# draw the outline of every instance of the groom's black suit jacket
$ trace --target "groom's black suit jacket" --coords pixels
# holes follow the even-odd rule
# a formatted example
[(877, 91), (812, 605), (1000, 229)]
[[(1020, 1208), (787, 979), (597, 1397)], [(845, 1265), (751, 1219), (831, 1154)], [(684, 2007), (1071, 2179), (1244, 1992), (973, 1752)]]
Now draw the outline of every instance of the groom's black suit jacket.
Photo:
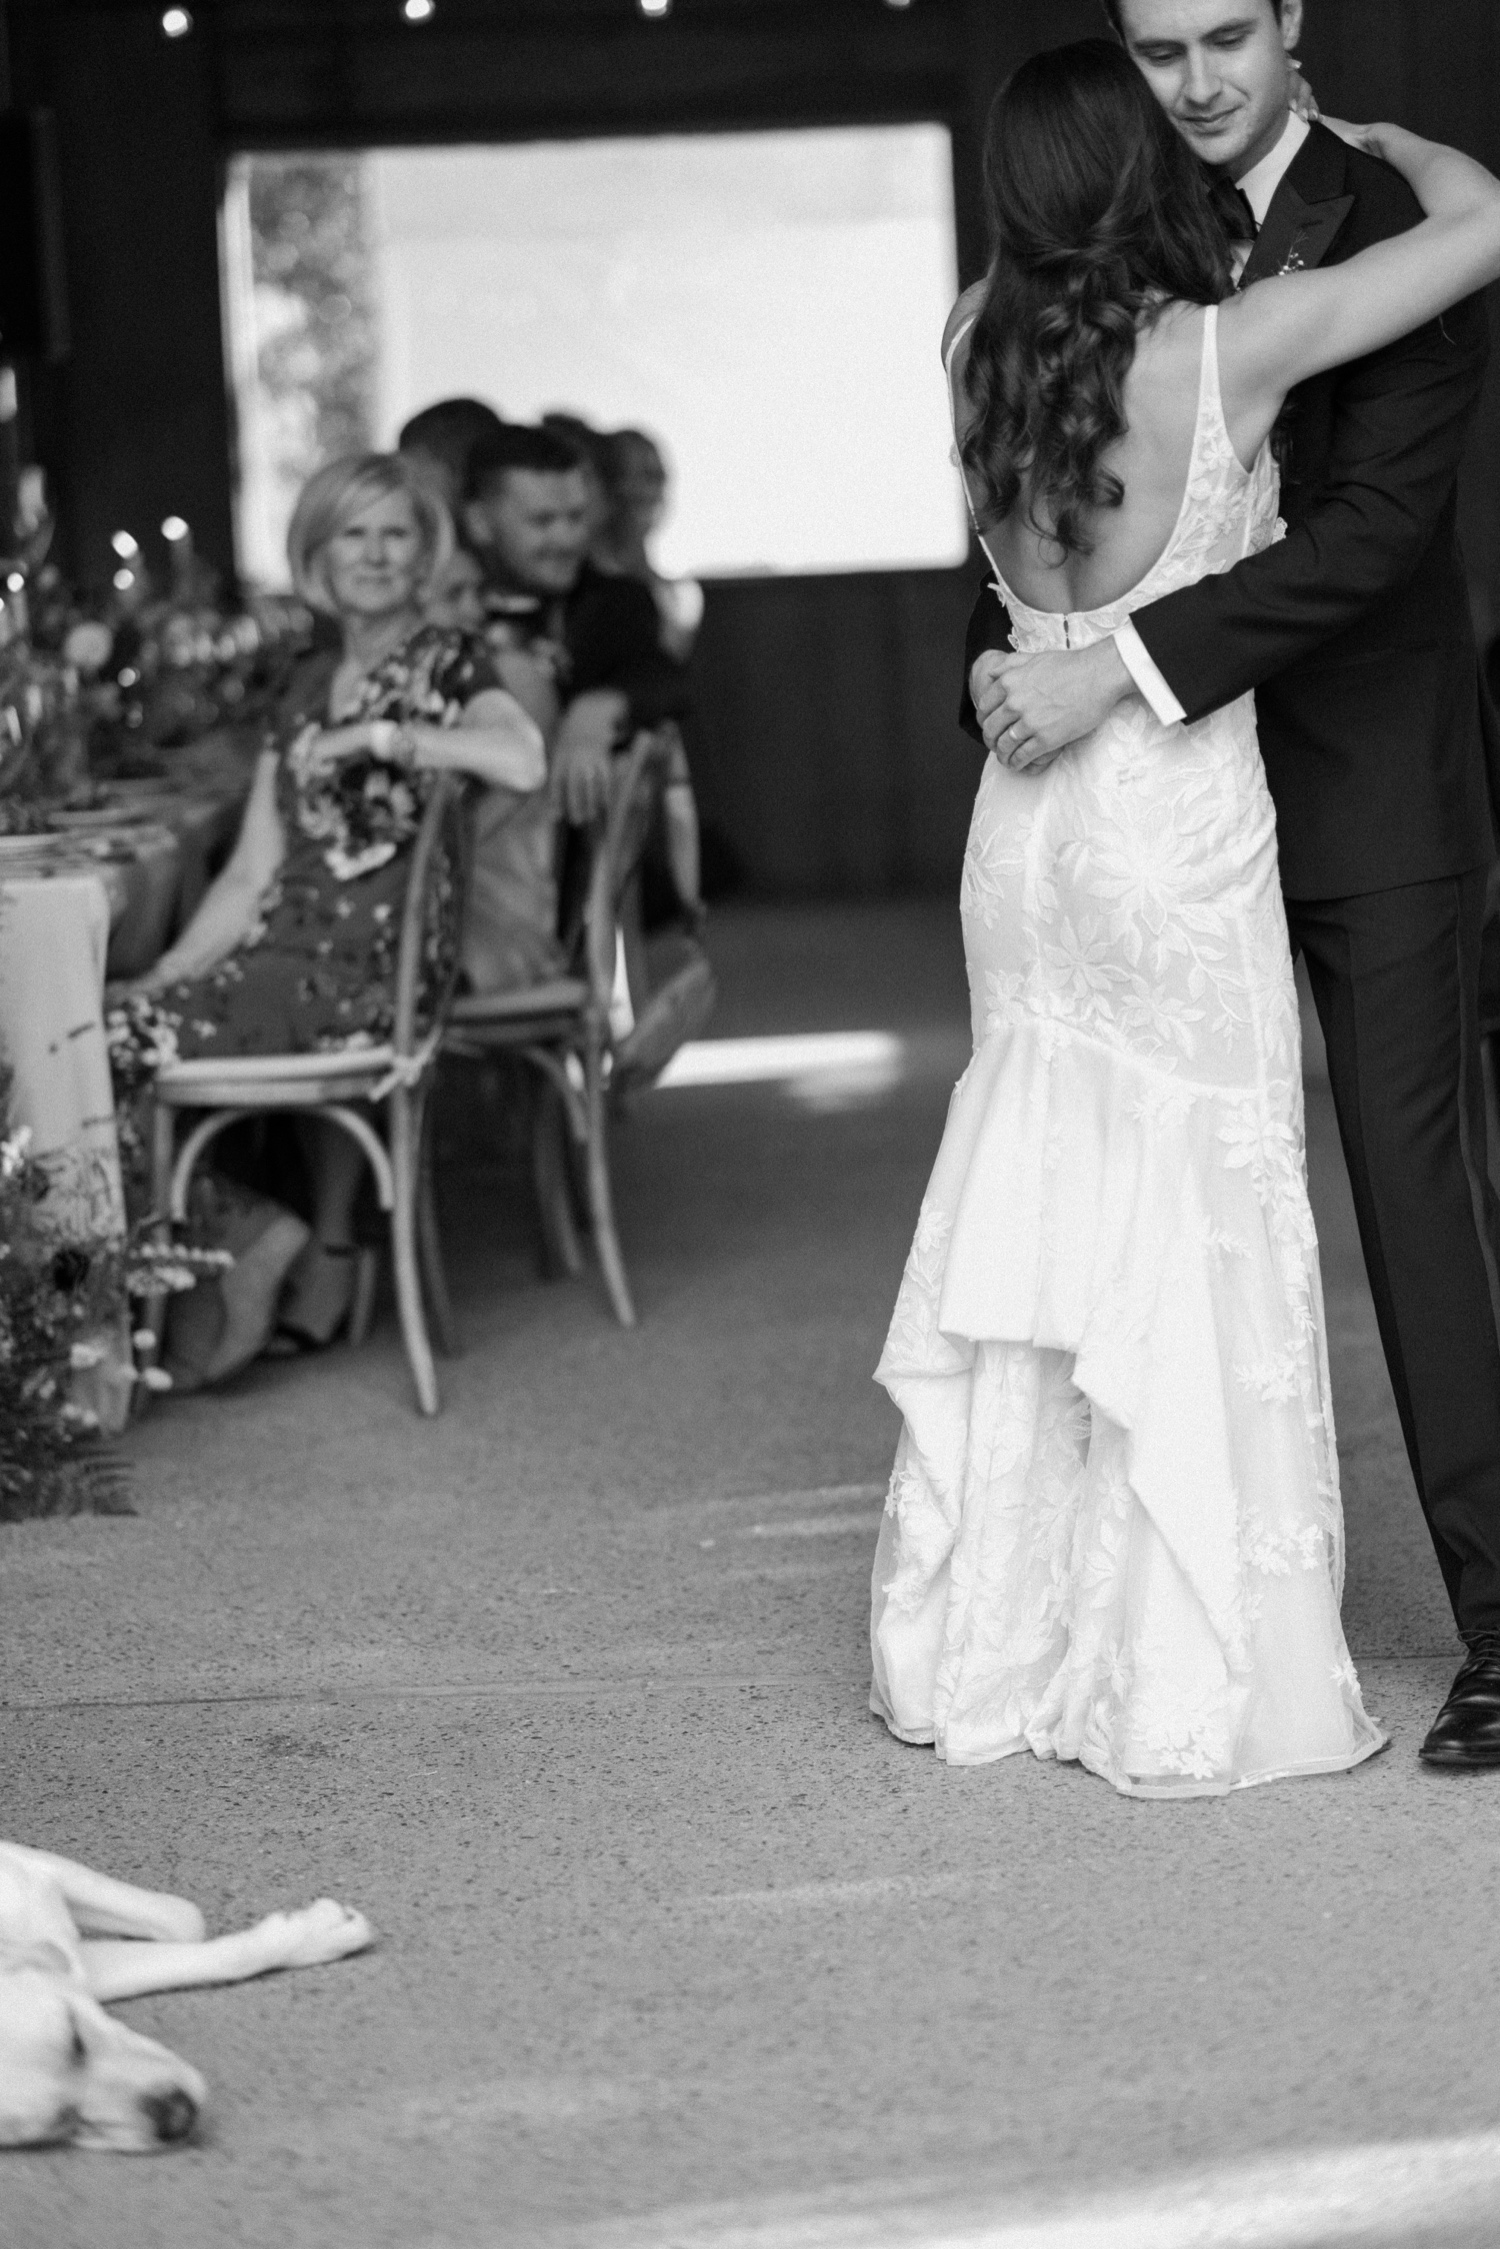
[[(1277, 812), (1282, 885), (1291, 899), (1351, 897), (1476, 870), (1492, 858), (1490, 766), (1500, 783), (1500, 749), (1482, 684), (1456, 527), (1456, 479), (1489, 354), (1485, 306), (1477, 297), (1376, 354), (1308, 381), (1289, 400), (1282, 505), (1290, 535), (1269, 551), (1136, 612), (1132, 623), (1192, 721), (1255, 688), (1264, 763)], [(1414, 226), (1423, 214), (1398, 173), (1315, 125), (1276, 194), (1242, 279), (1244, 287), (1275, 273), (1340, 261)], [(1011, 646), (1005, 610), (986, 586), (971, 617), (962, 720), (978, 734), (966, 679), (978, 653)]]

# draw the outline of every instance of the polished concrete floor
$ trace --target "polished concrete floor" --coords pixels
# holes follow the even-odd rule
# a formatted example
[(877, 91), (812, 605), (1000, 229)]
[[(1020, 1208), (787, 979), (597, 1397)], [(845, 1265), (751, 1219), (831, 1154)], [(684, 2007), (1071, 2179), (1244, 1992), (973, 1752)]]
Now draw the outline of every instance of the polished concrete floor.
[(447, 1176), (447, 1226), (467, 1340), (435, 1425), (413, 1416), (392, 1323), (361, 1352), (255, 1370), (225, 1394), (172, 1402), (139, 1429), (140, 1513), (0, 1531), (0, 1830), (198, 1898), (218, 1926), (324, 1891), (364, 1907), (383, 1934), (367, 1958), (229, 1991), (159, 1996), (122, 2011), (204, 2070), (214, 2107), (199, 2144), (147, 2164), (58, 2153), (0, 2159), (0, 2240), (7, 2249), (689, 2249), (884, 2249), (885, 2243), (1167, 2249), (1174, 2244), (1489, 2243), (1500, 2237), (1500, 2114), (1491, 2035), (1500, 1962), (1500, 1783), (1425, 1775), (1414, 1750), (1452, 1671), (1455, 1643), (1398, 1441), (1317, 1056), (1310, 1057), (1311, 1168), (1324, 1248), (1350, 1537), (1349, 1638), (1393, 1748), (1357, 1774), (1187, 1805), (1124, 1803), (1089, 1775), (1023, 1760), (962, 1772), (892, 1742), (865, 1712), (867, 1579), (895, 1421), (869, 1380), (965, 1037), (962, 968), (950, 909), (725, 913), (713, 937), (725, 991), (717, 1034), (873, 1028), (905, 1037), (905, 1071), (653, 1094), (617, 1137), (621, 1220), (643, 1319), (618, 1332), (594, 1283), (538, 1284), (516, 1185), (466, 1114), (449, 1120), (470, 1161)]

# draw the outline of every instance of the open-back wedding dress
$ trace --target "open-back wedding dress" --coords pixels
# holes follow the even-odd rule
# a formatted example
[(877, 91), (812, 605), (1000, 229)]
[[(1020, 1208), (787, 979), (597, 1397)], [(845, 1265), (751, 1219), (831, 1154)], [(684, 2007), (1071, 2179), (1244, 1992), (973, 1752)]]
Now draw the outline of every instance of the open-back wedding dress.
[[(1037, 778), (985, 761), (961, 884), (975, 1051), (955, 1094), (878, 1374), (905, 1418), (874, 1570), (872, 1706), (896, 1735), (968, 1765), (1023, 1751), (1082, 1762), (1130, 1795), (1194, 1795), (1354, 1765), (1383, 1745), (1366, 1713), (1340, 1624), (1343, 1536), (1316, 1240), (1306, 1188), (1298, 1006), (1277, 870), (1275, 824), (1249, 695), (1194, 726), (1164, 727), (1138, 697)], [(1268, 546), (1277, 536), (1278, 481), (1269, 448), (1248, 472), (1233, 452), (1220, 399), (1216, 311), (1208, 311), (1191, 470), (1174, 535), (1147, 577), (1109, 608), (1066, 615), (1031, 610), (997, 578), (1019, 652), (1075, 647), (1111, 634), (1134, 609)]]

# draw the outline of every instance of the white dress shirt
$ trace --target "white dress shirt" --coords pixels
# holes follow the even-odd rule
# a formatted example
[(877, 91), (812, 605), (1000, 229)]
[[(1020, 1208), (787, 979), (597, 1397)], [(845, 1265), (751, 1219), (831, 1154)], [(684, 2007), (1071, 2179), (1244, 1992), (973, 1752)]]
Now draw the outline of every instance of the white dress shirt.
[(1294, 113), (1290, 113), (1280, 138), (1271, 151), (1235, 183), (1250, 203), (1258, 227), (1263, 226), (1275, 193), (1310, 134), (1310, 123)]
[[(1264, 225), (1272, 201), (1290, 167), (1310, 134), (1309, 122), (1290, 112), (1282, 134), (1273, 149), (1236, 182), (1248, 201), (1258, 228)], [(1138, 690), (1162, 724), (1182, 723), (1187, 713), (1129, 620), (1114, 635), (1116, 646)], [(1238, 281), (1254, 245), (1243, 244), (1235, 252), (1235, 276)]]

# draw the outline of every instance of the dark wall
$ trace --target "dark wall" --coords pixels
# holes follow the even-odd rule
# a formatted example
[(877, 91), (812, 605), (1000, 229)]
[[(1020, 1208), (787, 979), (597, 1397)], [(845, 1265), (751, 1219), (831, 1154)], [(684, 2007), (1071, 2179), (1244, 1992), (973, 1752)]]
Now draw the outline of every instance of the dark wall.
[[(35, 436), (65, 501), (72, 560), (96, 578), (109, 567), (108, 534), (122, 522), (143, 537), (170, 511), (187, 515), (212, 558), (230, 561), (229, 450), (216, 263), (218, 163), (232, 149), (934, 118), (953, 131), (960, 268), (967, 279), (983, 266), (978, 155), (992, 88), (1027, 52), (1099, 29), (1097, 0), (920, 0), (901, 10), (870, 0), (684, 0), (665, 22), (642, 23), (630, 0), (443, 0), (429, 26), (403, 26), (392, 0), (197, 0), (193, 38), (164, 41), (157, 8), (123, 0), (10, 0), (18, 100), (48, 101), (59, 114), (75, 346), (68, 368), (29, 386)], [(695, 753), (704, 797), (757, 882), (781, 891), (871, 891), (954, 882), (975, 776), (975, 755), (953, 724), (964, 614), (976, 571), (723, 583), (711, 587), (701, 649)], [(1342, 115), (1392, 115), (1468, 147), (1500, 170), (1500, 9), (1487, 0), (1310, 0), (1306, 60), (1324, 104)], [(1465, 533), (1481, 600), (1500, 616), (1500, 387), (1494, 387), (1474, 441), (1465, 494)]]
[[(1458, 145), (1500, 174), (1500, 5), (1488, 0), (1309, 0), (1305, 58), (1310, 77), (1328, 113), (1361, 120), (1397, 120), (1428, 136)], [(1471, 441), (1461, 488), (1461, 532), (1472, 576), (1476, 616), (1486, 640), (1500, 629), (1500, 354), (1499, 350)], [(1500, 294), (1491, 291), (1491, 330)]]
[(966, 570), (747, 580), (710, 585), (695, 671), (698, 704), (689, 739), (703, 812), (718, 823), (759, 887), (776, 892), (859, 895), (954, 886), (977, 781), (979, 754), (955, 725), (963, 634), (977, 576)]
[(157, 527), (165, 514), (180, 513), (191, 522), (206, 554), (227, 564), (231, 558), (229, 431), (218, 293), (217, 213), (219, 164), (208, 42), (164, 40), (154, 10), (61, 10), (48, 19), (22, 16), (16, 41), (17, 99), (44, 101), (57, 114), (72, 350), (66, 366), (31, 377), (28, 403), (38, 445), (60, 499), (70, 561), (91, 582), (108, 575), (112, 531), (126, 526), (160, 557)]

